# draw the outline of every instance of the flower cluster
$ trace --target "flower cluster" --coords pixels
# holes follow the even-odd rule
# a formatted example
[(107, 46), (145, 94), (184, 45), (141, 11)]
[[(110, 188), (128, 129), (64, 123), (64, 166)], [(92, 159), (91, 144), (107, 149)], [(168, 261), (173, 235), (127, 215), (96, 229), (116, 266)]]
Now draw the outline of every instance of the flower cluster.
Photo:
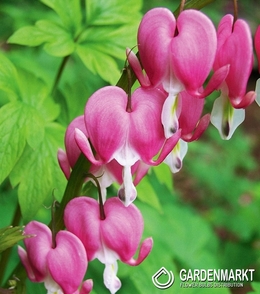
[[(127, 59), (140, 84), (133, 92), (126, 92), (118, 86), (106, 86), (96, 91), (87, 101), (84, 114), (74, 119), (68, 127), (65, 136), (65, 151), (59, 149), (58, 154), (59, 164), (67, 179), (82, 152), (91, 164), (89, 172), (96, 177), (101, 190), (99, 201), (86, 196), (76, 197), (69, 202), (64, 212), (64, 221), (67, 231), (60, 231), (53, 239), (49, 228), (36, 222), (28, 223), (24, 232), (38, 236), (25, 241), (26, 251), (19, 247), (19, 254), (31, 280), (45, 283), (48, 293), (88, 293), (92, 287), (91, 280), (83, 281), (88, 262), (96, 258), (105, 265), (104, 276), (104, 285), (114, 294), (122, 285), (117, 276), (117, 259), (129, 265), (138, 265), (145, 259), (152, 249), (152, 238), (147, 238), (142, 242), (137, 259), (133, 258), (141, 239), (144, 225), (141, 213), (133, 203), (137, 195), (136, 186), (147, 173), (150, 167), (164, 163), (168, 164), (172, 172), (179, 171), (189, 143), (200, 138), (210, 122), (218, 129), (222, 139), (229, 139), (239, 124), (244, 120), (245, 108), (256, 99), (255, 91), (246, 92), (247, 82), (253, 66), (253, 48), (249, 26), (246, 22), (229, 15), (223, 17), (217, 29), (206, 15), (196, 10), (183, 10), (177, 18), (167, 8), (154, 8), (145, 14), (139, 26), (137, 38), (139, 58), (129, 49), (126, 50)], [(214, 91), (220, 91), (220, 96), (215, 100), (211, 114), (204, 114), (205, 99)], [(114, 181), (120, 185), (117, 196), (107, 199), (106, 190)], [(257, 30), (255, 48), (260, 57), (260, 29)], [(86, 181), (92, 179), (86, 174)]]

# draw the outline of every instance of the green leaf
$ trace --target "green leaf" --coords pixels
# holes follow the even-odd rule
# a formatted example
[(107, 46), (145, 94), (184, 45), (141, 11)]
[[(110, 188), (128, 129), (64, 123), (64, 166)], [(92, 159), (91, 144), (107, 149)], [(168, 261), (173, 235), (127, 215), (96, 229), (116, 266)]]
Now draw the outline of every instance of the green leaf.
[(81, 27), (82, 14), (81, 13), (80, 1), (78, 0), (41, 0), (41, 2), (53, 9), (59, 16), (66, 29), (73, 34), (74, 38), (79, 32)]
[(43, 81), (43, 80), (37, 77), (33, 74), (27, 71), (22, 69), (18, 69), (19, 78), (18, 81), (20, 92), (20, 97), (23, 102), (35, 108), (40, 110), (42, 106), (43, 102), (49, 94), (49, 90), (47, 86)]
[(138, 20), (142, 17), (140, 11), (142, 7), (142, 1), (138, 0), (120, 1), (122, 0), (110, 0), (112, 1), (102, 0), (97, 1), (93, 0), (85, 0), (86, 4), (86, 8), (87, 24), (90, 25), (112, 25), (116, 24), (117, 25), (129, 23), (133, 21), (133, 19)]
[(44, 48), (48, 54), (55, 56), (61, 56), (61, 57), (69, 55), (75, 50), (75, 46), (72, 35), (67, 29), (56, 23), (52, 21), (46, 20), (40, 20), (36, 22), (35, 26), (30, 26), (24, 27), (15, 32), (8, 40), (9, 43), (31, 46), (38, 46), (45, 43)]
[(260, 282), (253, 282), (251, 284), (253, 289), (254, 290), (247, 293), (260, 293)]
[(104, 53), (114, 57), (118, 59), (125, 60), (126, 58), (126, 47), (132, 47), (136, 45), (136, 34), (138, 27), (137, 22), (135, 23), (130, 23), (126, 25), (117, 27), (119, 26), (114, 25), (102, 27), (91, 27), (85, 30), (81, 35), (78, 41), (78, 43), (86, 47), (90, 46), (96, 50)]
[(41, 108), (41, 114), (44, 118), (45, 121), (48, 122), (54, 121), (58, 116), (60, 112), (60, 105), (54, 102), (52, 97), (48, 96), (47, 97), (44, 101)]
[(23, 218), (25, 222), (31, 221), (39, 209), (44, 203), (50, 203), (52, 199), (53, 194), (58, 201), (61, 200), (66, 180), (59, 167), (57, 159), (57, 152), (58, 148), (63, 146), (63, 142), (65, 130), (62, 126), (54, 123), (50, 123), (45, 128), (45, 132), (43, 141), (37, 148), (33, 150), (27, 145), (23, 154), (10, 175), (10, 180), (12, 185), (15, 186), (19, 184), (18, 191), (18, 198)]
[(170, 170), (169, 166), (165, 164), (161, 164), (153, 168), (153, 170), (160, 184), (164, 186), (169, 190), (167, 191), (173, 191), (173, 175), (171, 171)]
[(55, 56), (60, 56), (60, 57), (69, 55), (75, 50), (75, 46), (72, 35), (65, 29), (59, 25), (54, 22), (47, 20), (38, 20), (40, 21), (36, 22), (36, 26), (44, 33), (48, 36), (48, 41), (47, 39), (44, 48), (48, 54)]
[(120, 74), (117, 64), (113, 58), (99, 51), (95, 48), (95, 45), (91, 46), (91, 45), (86, 46), (78, 45), (76, 51), (78, 55), (87, 68), (94, 74), (97, 74), (101, 76), (101, 78), (108, 82), (112, 84), (115, 84)]
[(57, 118), (60, 112), (60, 108), (58, 104), (54, 102), (53, 98), (49, 94), (49, 89), (43, 80), (37, 77), (33, 74), (27, 71), (22, 69), (18, 69), (19, 77), (18, 81), (20, 90), (20, 97), (23, 102), (30, 105), (38, 110), (42, 116), (45, 122), (49, 122)]
[(8, 39), (8, 43), (31, 46), (34, 47), (34, 46), (38, 46), (45, 42), (49, 39), (49, 37), (45, 32), (41, 31), (38, 27), (34, 26), (26, 26), (19, 29)]
[(41, 138), (43, 133), (41, 132), (43, 122), (42, 118), (38, 112), (33, 108), (29, 105), (23, 103), (19, 101), (14, 101), (16, 102), (11, 102), (3, 106), (0, 110), (0, 134), (1, 138), (0, 151), (0, 160), (1, 164), (0, 175), (0, 183), (6, 178), (13, 168), (16, 163), (20, 157), (24, 149), (26, 141), (26, 139), (33, 148), (41, 142)]
[(11, 100), (15, 100), (19, 94), (19, 92), (17, 82), (17, 73), (16, 69), (13, 64), (9, 61), (9, 59), (2, 54), (0, 54), (0, 89), (6, 92), (11, 97), (8, 97), (13, 99)]
[(145, 176), (137, 186), (137, 191), (138, 199), (145, 203), (149, 204), (157, 210), (157, 213), (162, 213), (162, 208), (158, 197), (155, 190), (154, 190), (153, 186), (150, 182), (148, 176)]

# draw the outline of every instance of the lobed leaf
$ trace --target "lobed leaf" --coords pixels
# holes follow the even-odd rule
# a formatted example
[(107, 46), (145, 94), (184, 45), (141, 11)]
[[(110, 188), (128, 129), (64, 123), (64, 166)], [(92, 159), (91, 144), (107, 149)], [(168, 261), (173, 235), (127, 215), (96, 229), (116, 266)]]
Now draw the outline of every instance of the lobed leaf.
[[(99, 51), (114, 57), (118, 59), (125, 60), (126, 58), (126, 47), (132, 47), (136, 45), (136, 39), (137, 23), (131, 23), (123, 26), (119, 26), (114, 25), (103, 27), (91, 27), (86, 29), (81, 35), (78, 41), (79, 44), (86, 47), (90, 46), (94, 46)], [(128, 32), (126, 35), (126, 31)]]
[(111, 57), (97, 50), (97, 48), (93, 45), (86, 46), (78, 45), (76, 51), (78, 55), (87, 68), (94, 74), (97, 74), (101, 76), (101, 78), (108, 82), (112, 84), (115, 84), (120, 74), (116, 61)]
[(56, 156), (58, 148), (63, 145), (63, 140), (65, 129), (61, 126), (54, 123), (49, 123), (45, 128), (43, 141), (37, 148), (33, 150), (27, 145), (23, 154), (10, 175), (10, 180), (12, 185), (15, 186), (19, 184), (18, 191), (18, 198), (23, 218), (25, 222), (31, 221), (39, 209), (45, 202), (49, 203), (54, 195), (57, 200), (60, 201), (62, 196), (63, 190), (65, 186), (65, 178), (60, 169), (58, 163)]
[(101, 0), (97, 1), (93, 0), (85, 0), (87, 24), (90, 25), (119, 25), (133, 22), (133, 19), (138, 20), (142, 17), (140, 11), (142, 7), (142, 2), (138, 0), (120, 1), (122, 0), (113, 0), (109, 1), (105, 0)]
[(17, 73), (16, 69), (13, 64), (9, 61), (9, 59), (2, 54), (0, 54), (0, 89), (8, 93), (10, 99), (12, 96), (12, 100), (15, 100), (19, 94), (19, 90), (17, 86)]
[(8, 40), (8, 43), (31, 46), (34, 47), (34, 46), (38, 46), (45, 42), (49, 39), (49, 36), (47, 35), (37, 27), (35, 26), (26, 26), (19, 29), (11, 35)]
[(70, 32), (71, 32), (74, 37), (79, 33), (81, 26), (81, 22), (82, 18), (80, 2), (79, 0), (41, 0), (41, 2), (53, 9), (59, 16), (65, 28)]
[(52, 21), (46, 20), (40, 20), (36, 22), (35, 26), (27, 26), (20, 29), (13, 34), (8, 40), (9, 43), (17, 44), (21, 45), (32, 46), (32, 47), (41, 45), (41, 44), (45, 43), (44, 48), (48, 54), (55, 56), (65, 56), (69, 55), (74, 51), (75, 47), (73, 36), (68, 30), (60, 25)]
[[(41, 136), (41, 132), (38, 128), (36, 134), (34, 129), (38, 126), (41, 126), (42, 118), (30, 106), (23, 103), (19, 101), (14, 101), (16, 102), (11, 102), (3, 106), (0, 110), (0, 133), (1, 137), (0, 152), (0, 160), (1, 164), (0, 175), (0, 183), (6, 178), (11, 171), (18, 160), (20, 158), (25, 147), (26, 139), (33, 146), (35, 146), (35, 137), (37, 142)], [(33, 136), (30, 138), (28, 137)]]
[(75, 46), (72, 34), (64, 28), (58, 24), (54, 22), (47, 20), (39, 20), (36, 24), (36, 25), (48, 38), (44, 47), (44, 48), (48, 54), (55, 56), (65, 56), (69, 55), (74, 51), (75, 47)]

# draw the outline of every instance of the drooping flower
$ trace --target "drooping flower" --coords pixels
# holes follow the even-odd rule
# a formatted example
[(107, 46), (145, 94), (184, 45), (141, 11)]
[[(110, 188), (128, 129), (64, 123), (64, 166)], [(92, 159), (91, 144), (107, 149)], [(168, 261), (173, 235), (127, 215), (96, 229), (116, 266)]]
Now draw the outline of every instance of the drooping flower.
[[(165, 8), (154, 8), (146, 13), (143, 18), (139, 27), (138, 34), (138, 46), (141, 62), (149, 79), (152, 86), (156, 87), (161, 84), (168, 95), (163, 107), (162, 118), (162, 122), (164, 126), (166, 139), (170, 137), (174, 131), (178, 130), (179, 126), (178, 117), (179, 110), (178, 93), (184, 90), (194, 97), (203, 98), (217, 88), (226, 77), (228, 70), (227, 64), (215, 72), (205, 89), (203, 89), (203, 85), (211, 71), (215, 56), (217, 45), (217, 41), (216, 32), (214, 26), (209, 18), (201, 12), (196, 10), (186, 10), (182, 12), (176, 20), (171, 11)], [(135, 70), (135, 63), (132, 68)], [(140, 70), (136, 75), (140, 75)]]
[(229, 139), (232, 135), (239, 124), (243, 122), (245, 115), (245, 108), (255, 100), (257, 94), (253, 91), (246, 93), (247, 84), (253, 65), (253, 50), (251, 32), (248, 24), (244, 20), (239, 19), (234, 22), (234, 17), (228, 14), (223, 17), (218, 27), (217, 33), (218, 43), (216, 57), (213, 67), (215, 71), (226, 65), (230, 67), (228, 75), (220, 87), (221, 93), (220, 97), (215, 100), (211, 116), (211, 122), (219, 131), (223, 139)]
[[(131, 111), (127, 110), (127, 105), (128, 97), (124, 90), (115, 86), (107, 86), (95, 92), (89, 99), (86, 105), (85, 112), (85, 123), (90, 141), (96, 152), (94, 156), (87, 136), (77, 128), (74, 136), (79, 147), (84, 154), (94, 165), (99, 166), (106, 164), (115, 159), (123, 168), (123, 181), (122, 188), (119, 192), (119, 196), (124, 202), (127, 207), (136, 197), (136, 190), (132, 182), (131, 168), (136, 162), (141, 161), (148, 165), (157, 165), (161, 163), (176, 144), (180, 136), (180, 132), (177, 132), (166, 141), (160, 119), (163, 103), (165, 99), (165, 93), (157, 89), (148, 88), (148, 89), (139, 88), (131, 95)], [(159, 156), (155, 161), (154, 158), (159, 152)]]
[[(67, 128), (65, 135), (65, 148), (66, 152), (60, 148), (58, 151), (58, 161), (61, 168), (63, 172), (68, 180), (70, 176), (71, 170), (74, 166), (80, 155), (81, 151), (78, 146), (75, 139), (75, 131), (76, 127), (79, 130), (88, 138), (88, 136), (85, 124), (84, 115), (77, 117), (71, 122)], [(120, 189), (124, 189), (123, 188), (123, 167), (114, 159), (101, 165), (96, 165), (92, 163), (88, 172), (96, 177), (101, 189), (103, 203), (106, 199), (106, 190), (111, 184), (116, 182), (122, 186)], [(131, 175), (135, 174), (136, 179), (135, 182), (135, 186), (139, 182), (148, 171), (148, 166), (146, 169), (142, 168), (144, 164), (141, 165), (140, 161), (137, 161), (131, 168)], [(92, 178), (86, 177), (86, 181)], [(95, 155), (98, 156), (98, 154)]]
[(36, 221), (32, 221), (25, 226), (24, 232), (27, 234), (35, 235), (35, 237), (25, 239), (24, 242), (26, 250), (19, 246), (18, 249), (18, 253), (27, 273), (29, 279), (34, 282), (44, 282), (45, 286), (49, 293), (82, 294), (90, 293), (92, 286), (92, 281), (88, 280), (82, 283), (88, 264), (87, 256), (83, 245), (79, 238), (67, 231), (59, 231), (56, 236), (54, 245), (53, 243), (51, 230), (46, 225)]
[(121, 283), (117, 276), (117, 259), (125, 263), (134, 266), (140, 264), (147, 256), (150, 252), (152, 247), (152, 239), (148, 238), (143, 241), (140, 248), (136, 261), (133, 257), (138, 248), (143, 232), (143, 219), (141, 213), (133, 203), (127, 207), (116, 197), (109, 198), (104, 205), (105, 219), (101, 219), (99, 202), (89, 197), (82, 196), (72, 199), (67, 205), (64, 212), (64, 220), (66, 228), (71, 232), (80, 238), (85, 247), (89, 261), (96, 258), (105, 264), (104, 277), (104, 283), (111, 293), (115, 293), (121, 287)]

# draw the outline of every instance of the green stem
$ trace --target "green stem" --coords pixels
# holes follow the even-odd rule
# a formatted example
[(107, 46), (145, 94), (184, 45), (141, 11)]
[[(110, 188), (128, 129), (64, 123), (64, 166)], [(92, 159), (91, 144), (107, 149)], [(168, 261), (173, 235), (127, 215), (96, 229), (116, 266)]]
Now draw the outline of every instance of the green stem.
[[(190, 0), (185, 2), (184, 9), (195, 9), (199, 10), (211, 3), (215, 1), (216, 0)], [(177, 17), (180, 13), (181, 3), (178, 8), (173, 12), (176, 18)]]
[[(0, 265), (0, 285), (3, 281), (3, 280), (5, 272), (7, 265), (11, 252), (12, 248), (9, 248), (3, 252), (1, 256)], [(19, 226), (21, 219), (21, 213), (19, 203), (17, 203), (16, 210), (13, 217), (12, 226)]]
[(81, 192), (81, 189), (87, 174), (90, 167), (90, 163), (83, 154), (81, 154), (74, 167), (72, 171), (65, 190), (63, 198), (59, 206), (60, 207), (56, 209), (54, 216), (55, 222), (55, 226), (53, 226), (53, 222), (52, 220), (49, 226), (51, 228), (55, 227), (55, 231), (54, 233), (56, 236), (56, 233), (60, 230), (64, 229), (64, 222), (63, 218), (64, 214), (64, 210), (68, 202), (75, 197), (80, 196)]
[(52, 89), (52, 93), (53, 95), (56, 89), (62, 74), (65, 66), (70, 56), (70, 55), (66, 56), (65, 56), (62, 61), (61, 63), (55, 79)]
[(103, 201), (102, 197), (101, 188), (97, 178), (92, 174), (87, 174), (87, 176), (93, 179), (95, 183), (98, 190), (99, 207), (100, 217), (101, 220), (104, 220), (106, 218), (105, 214)]

